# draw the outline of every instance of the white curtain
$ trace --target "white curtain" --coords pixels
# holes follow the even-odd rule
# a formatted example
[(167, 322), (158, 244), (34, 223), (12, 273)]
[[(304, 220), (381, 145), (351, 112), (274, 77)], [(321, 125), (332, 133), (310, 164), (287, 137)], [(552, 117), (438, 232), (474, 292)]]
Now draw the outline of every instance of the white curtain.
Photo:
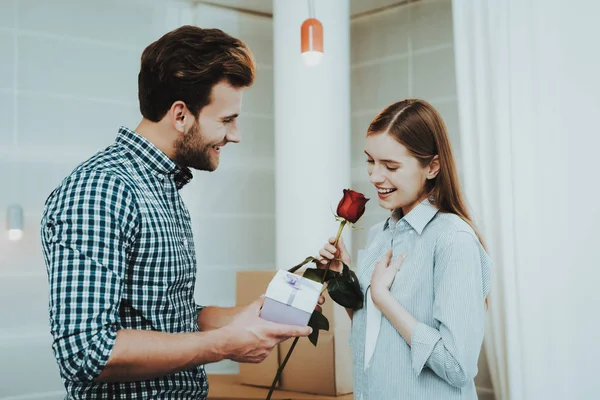
[(495, 277), (490, 300), (485, 342), (496, 399), (595, 399), (600, 397), (600, 379), (593, 376), (600, 353), (600, 295), (600, 258), (595, 249), (600, 246), (600, 195), (597, 157), (600, 146), (600, 44), (600, 3), (592, 0), (453, 0), (455, 55), (463, 163), (462, 168), (467, 198), (495, 263)]

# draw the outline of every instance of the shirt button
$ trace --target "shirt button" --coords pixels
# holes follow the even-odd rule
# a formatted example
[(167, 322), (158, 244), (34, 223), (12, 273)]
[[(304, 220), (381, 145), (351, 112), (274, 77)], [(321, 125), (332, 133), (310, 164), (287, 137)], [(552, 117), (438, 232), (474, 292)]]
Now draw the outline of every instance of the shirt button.
[(411, 230), (412, 231), (409, 231), (410, 236), (411, 235), (415, 232)]
[(183, 241), (183, 245), (185, 249), (186, 247), (186, 250), (188, 246), (188, 242), (187, 238), (184, 238)]

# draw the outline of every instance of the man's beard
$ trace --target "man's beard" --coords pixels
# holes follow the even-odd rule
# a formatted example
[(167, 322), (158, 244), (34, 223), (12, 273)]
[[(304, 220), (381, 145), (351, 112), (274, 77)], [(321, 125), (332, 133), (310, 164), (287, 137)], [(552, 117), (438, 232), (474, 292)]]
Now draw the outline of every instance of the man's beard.
[(197, 120), (187, 133), (177, 139), (175, 143), (175, 162), (181, 167), (186, 167), (198, 170), (213, 171), (217, 168), (219, 161), (218, 155), (211, 154), (213, 145), (206, 143), (201, 132), (199, 123)]

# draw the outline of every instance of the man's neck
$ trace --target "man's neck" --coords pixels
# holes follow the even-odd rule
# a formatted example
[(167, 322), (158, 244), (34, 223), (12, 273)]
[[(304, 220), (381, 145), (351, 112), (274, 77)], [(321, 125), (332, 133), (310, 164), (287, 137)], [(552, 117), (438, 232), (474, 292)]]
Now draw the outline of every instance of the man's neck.
[(135, 129), (135, 132), (145, 138), (170, 158), (174, 159), (175, 150), (174, 145), (177, 136), (173, 134), (167, 125), (163, 121), (153, 122), (144, 118)]

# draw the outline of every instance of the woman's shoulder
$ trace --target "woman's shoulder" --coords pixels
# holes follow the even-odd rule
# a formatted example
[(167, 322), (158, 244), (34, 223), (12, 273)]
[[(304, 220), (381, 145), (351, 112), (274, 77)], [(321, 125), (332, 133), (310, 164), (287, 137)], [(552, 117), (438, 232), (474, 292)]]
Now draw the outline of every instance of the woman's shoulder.
[(491, 287), (492, 269), (492, 260), (473, 229), (469, 224), (456, 214), (439, 212), (433, 222), (437, 225), (437, 229), (433, 230), (436, 236), (434, 251), (435, 257), (440, 257), (446, 259), (449, 257), (449, 252), (454, 255), (459, 254), (472, 256), (471, 260), (477, 260), (477, 263), (470, 264), (480, 270), (482, 282), (482, 293), (485, 298), (489, 292)]
[(476, 248), (482, 255), (487, 253), (471, 225), (465, 221), (458, 215), (451, 213), (438, 212), (436, 216), (431, 222), (427, 233), (429, 237), (428, 242), (433, 243), (436, 253), (448, 248), (448, 246), (457, 246), (463, 248), (471, 248), (474, 252)]
[(431, 222), (431, 233), (439, 238), (442, 237), (453, 236), (458, 233), (462, 232), (471, 235), (475, 238), (478, 238), (472, 227), (458, 215), (451, 213), (438, 212), (435, 218)]

